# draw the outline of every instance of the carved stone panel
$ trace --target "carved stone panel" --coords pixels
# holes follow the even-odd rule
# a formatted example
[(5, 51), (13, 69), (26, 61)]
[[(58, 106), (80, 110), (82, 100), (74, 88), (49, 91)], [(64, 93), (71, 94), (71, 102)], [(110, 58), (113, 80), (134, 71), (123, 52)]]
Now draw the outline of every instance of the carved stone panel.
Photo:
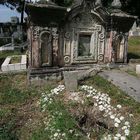
[(34, 41), (38, 40), (39, 34), (39, 30), (40, 30), (38, 26), (34, 26), (32, 27), (33, 35), (33, 41)]
[(73, 42), (71, 47), (72, 51), (72, 61), (73, 63), (88, 62), (92, 62), (103, 61), (104, 57), (104, 50), (105, 40), (104, 29), (103, 31), (101, 25), (94, 25), (92, 29), (86, 28), (74, 28), (73, 33), (73, 37), (72, 42)]

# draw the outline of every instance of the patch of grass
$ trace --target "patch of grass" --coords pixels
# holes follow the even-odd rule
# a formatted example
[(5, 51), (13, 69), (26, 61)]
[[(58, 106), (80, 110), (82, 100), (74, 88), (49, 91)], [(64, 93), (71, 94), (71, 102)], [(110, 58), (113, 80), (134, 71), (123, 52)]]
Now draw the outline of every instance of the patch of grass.
[[(20, 85), (23, 80), (25, 82), (26, 78), (26, 74), (22, 74), (17, 76), (18, 75), (10, 74), (8, 75), (0, 75), (0, 90), (1, 88), (0, 93), (0, 105), (13, 104), (23, 103), (24, 102), (32, 96), (31, 91), (26, 88), (28, 87), (23, 87), (27, 84), (25, 83), (22, 83), (22, 85)], [(25, 88), (24, 89), (24, 90), (21, 89)], [(22, 88), (20, 87), (23, 86)]]
[(2, 46), (12, 42), (11, 38), (5, 38), (7, 39), (1, 38), (0, 39), (0, 46)]
[(110, 98), (111, 96), (112, 101), (111, 101), (113, 105), (120, 104), (122, 105), (127, 109), (125, 110), (133, 114), (134, 115), (133, 126), (131, 130), (132, 131), (132, 135), (131, 135), (130, 139), (133, 139), (134, 135), (139, 134), (140, 132), (140, 103), (137, 102), (133, 99), (127, 95), (122, 91), (115, 86), (110, 83), (112, 82), (109, 82), (101, 77), (97, 75), (93, 77), (86, 80), (80, 83), (90, 85), (101, 91), (101, 92), (109, 94)]
[(6, 58), (7, 56), (18, 55), (22, 55), (22, 54), (19, 50), (16, 50), (12, 51), (4, 51), (0, 52), (0, 58)]
[(133, 76), (138, 77), (138, 74), (137, 76), (136, 71), (129, 70), (125, 71), (129, 74)]
[(133, 59), (131, 58), (136, 59), (140, 59), (140, 37), (131, 37), (130, 39), (129, 37), (128, 46), (129, 46), (128, 49), (128, 59)]
[(11, 110), (7, 108), (3, 108), (5, 109), (1, 108), (0, 111), (0, 118), (9, 116), (11, 114)]
[(44, 90), (38, 87), (28, 86), (27, 83), (27, 77), (26, 73), (14, 74), (10, 73), (12, 74), (5, 74), (0, 75), (0, 140), (18, 140), (19, 138), (18, 132), (19, 133), (20, 133), (20, 129), (24, 126), (26, 121), (28, 121), (28, 119), (34, 117), (35, 111), (37, 110), (36, 103), (35, 105), (31, 105), (39, 98), (40, 94), (39, 93)]
[[(63, 102), (58, 99), (54, 100), (56, 101), (51, 102), (53, 103), (47, 105), (47, 113), (49, 114), (48, 119), (49, 123), (45, 126), (45, 125), (41, 127), (34, 133), (33, 134), (31, 139), (34, 140), (44, 140), (44, 138), (49, 140), (50, 139), (61, 140), (59, 139), (74, 140), (85, 140), (85, 136), (81, 133), (77, 127), (77, 123), (76, 121), (71, 115), (67, 109), (69, 108), (63, 103)], [(55, 133), (64, 134), (65, 134), (64, 138), (61, 134), (59, 137), (55, 137), (54, 135)], [(70, 132), (71, 129), (74, 132)], [(79, 136), (76, 136), (77, 135)]]
[(16, 133), (13, 129), (15, 127), (16, 121), (15, 119), (11, 119), (10, 121), (3, 125), (2, 126), (1, 128), (0, 126), (0, 140), (18, 140), (18, 136), (17, 138)]
[(31, 93), (27, 91), (22, 91), (16, 88), (9, 88), (11, 89), (6, 89), (4, 93), (0, 93), (0, 104), (4, 105), (5, 104), (16, 104), (25, 102), (30, 97)]
[(136, 46), (140, 45), (140, 37), (130, 37), (128, 41), (128, 45), (131, 46)]
[(15, 56), (11, 58), (10, 64), (20, 63), (21, 61), (21, 56), (19, 55), (20, 56)]

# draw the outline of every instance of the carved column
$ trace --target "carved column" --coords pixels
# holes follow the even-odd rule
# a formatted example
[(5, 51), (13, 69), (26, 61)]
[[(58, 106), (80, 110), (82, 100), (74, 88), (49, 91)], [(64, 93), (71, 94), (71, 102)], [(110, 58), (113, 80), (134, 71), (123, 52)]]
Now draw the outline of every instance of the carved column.
[(127, 59), (129, 58), (127, 58), (128, 52), (128, 39), (129, 33), (126, 33), (124, 38), (125, 42), (124, 49), (124, 63), (127, 63)]
[(32, 67), (35, 68), (39, 68), (40, 66), (39, 51), (39, 27), (37, 26), (33, 26), (32, 29), (32, 47), (31, 45), (32, 49), (32, 56), (31, 54), (32, 58), (31, 57), (32, 60)]

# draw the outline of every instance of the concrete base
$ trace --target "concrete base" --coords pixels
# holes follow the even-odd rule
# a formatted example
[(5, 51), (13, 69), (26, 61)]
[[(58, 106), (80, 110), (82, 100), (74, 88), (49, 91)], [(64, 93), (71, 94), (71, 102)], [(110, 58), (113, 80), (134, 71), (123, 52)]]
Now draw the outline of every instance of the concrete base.
[(8, 57), (6, 58), (1, 67), (1, 70), (4, 72), (8, 72), (17, 71), (26, 70), (26, 55), (22, 55), (21, 58), (21, 63), (10, 64), (11, 58), (15, 56)]
[(136, 65), (136, 74), (140, 75), (140, 64), (138, 65)]

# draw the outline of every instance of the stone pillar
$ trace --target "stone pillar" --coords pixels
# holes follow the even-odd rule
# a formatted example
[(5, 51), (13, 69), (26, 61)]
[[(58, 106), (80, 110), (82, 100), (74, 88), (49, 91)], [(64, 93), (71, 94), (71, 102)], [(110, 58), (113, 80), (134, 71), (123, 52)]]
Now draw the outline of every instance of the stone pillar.
[(124, 38), (125, 43), (124, 44), (124, 63), (127, 63), (127, 59), (128, 51), (128, 37), (129, 33), (127, 33)]
[(39, 68), (40, 66), (39, 50), (39, 27), (35, 26), (36, 27), (32, 27), (31, 33), (32, 35), (32, 39), (31, 37), (32, 44), (31, 42), (32, 46), (31, 45), (32, 49), (32, 53), (31, 51), (32, 54), (31, 57), (32, 55), (31, 60), (32, 58), (31, 62), (32, 60), (32, 68)]

